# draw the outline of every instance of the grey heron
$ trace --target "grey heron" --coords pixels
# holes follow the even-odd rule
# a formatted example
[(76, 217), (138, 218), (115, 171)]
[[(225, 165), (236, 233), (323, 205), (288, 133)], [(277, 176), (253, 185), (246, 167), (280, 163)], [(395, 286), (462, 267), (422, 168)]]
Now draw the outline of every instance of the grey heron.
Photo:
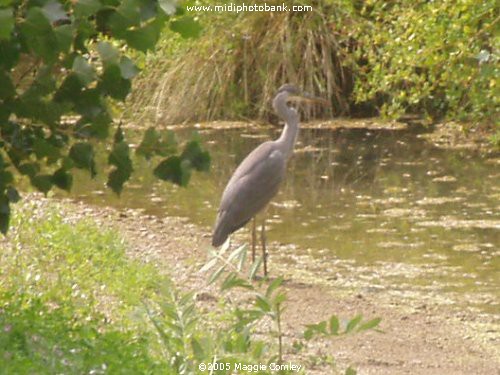
[[(301, 100), (326, 101), (303, 94), (295, 85), (287, 84), (281, 86), (273, 100), (273, 107), (277, 114), (285, 123), (281, 136), (277, 140), (264, 142), (256, 148), (242, 161), (233, 174), (224, 190), (217, 216), (211, 244), (215, 247), (221, 246), (227, 239), (229, 235), (244, 226), (253, 218), (252, 243), (252, 260), (255, 261), (255, 244), (256, 240), (255, 227), (255, 216), (265, 208), (278, 191), (280, 184), (285, 176), (287, 162), (293, 153), (293, 149), (297, 138), (299, 127), (299, 115), (296, 109), (288, 106), (289, 100)], [(265, 219), (261, 230), (262, 256), (265, 277), (267, 274), (267, 257), (265, 229)]]

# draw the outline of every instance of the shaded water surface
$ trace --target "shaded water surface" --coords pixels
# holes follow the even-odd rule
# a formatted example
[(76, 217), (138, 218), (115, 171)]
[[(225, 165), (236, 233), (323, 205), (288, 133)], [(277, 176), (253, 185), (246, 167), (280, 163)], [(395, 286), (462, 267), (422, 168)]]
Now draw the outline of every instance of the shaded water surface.
[[(497, 159), (477, 156), (469, 151), (439, 150), (407, 130), (325, 129), (303, 129), (300, 135), (295, 155), (290, 162), (287, 179), (268, 211), (268, 239), (293, 253), (308, 254), (314, 260), (308, 265), (290, 263), (291, 267), (316, 267), (315, 261), (323, 266), (322, 277), (335, 279), (341, 271), (352, 274), (343, 280), (355, 279), (362, 281), (357, 285), (370, 291), (389, 286), (393, 293), (439, 296), (440, 302), (465, 306), (474, 311), (498, 314), (500, 307), (500, 166)], [(279, 129), (249, 129), (241, 129), (200, 131), (213, 157), (211, 174), (195, 174), (188, 189), (180, 188), (154, 180), (148, 161), (138, 161), (138, 172), (119, 200), (104, 188), (105, 179), (91, 181), (83, 174), (77, 176), (72, 194), (94, 202), (129, 208), (142, 208), (149, 214), (187, 216), (195, 223), (208, 227), (212, 226), (222, 190), (237, 165), (253, 148), (264, 140), (277, 137)], [(192, 130), (179, 131), (179, 138), (187, 137)]]

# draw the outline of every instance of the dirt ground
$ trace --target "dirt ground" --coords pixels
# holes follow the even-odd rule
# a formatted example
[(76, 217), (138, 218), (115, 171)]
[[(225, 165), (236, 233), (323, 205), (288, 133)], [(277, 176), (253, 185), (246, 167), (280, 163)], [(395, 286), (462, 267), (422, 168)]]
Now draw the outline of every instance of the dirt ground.
[[(287, 264), (284, 255), (273, 253), (271, 243), (271, 274), (285, 275), (285, 287), (288, 298), (284, 317), (284, 326), (286, 351), (285, 359), (304, 366), (307, 374), (320, 374), (341, 373), (350, 365), (361, 374), (440, 374), (500, 374), (500, 337), (497, 321), (485, 325), (479, 315), (425, 302), (408, 304), (405, 300), (394, 298), (381, 298), (379, 293), (355, 290), (348, 292), (335, 287), (335, 280), (325, 284), (320, 279), (308, 278), (301, 267)], [(198, 306), (202, 309), (214, 308), (213, 300), (217, 300), (216, 289), (206, 287), (206, 276), (197, 272), (205, 262), (210, 234), (208, 230), (189, 223), (188, 219), (172, 217), (161, 218), (142, 214), (138, 210), (119, 211), (67, 200), (65, 207), (67, 218), (92, 217), (100, 224), (118, 229), (126, 240), (130, 256), (156, 264), (158, 268), (170, 274), (180, 288), (199, 291)], [(319, 340), (298, 354), (293, 352), (291, 345), (295, 340), (301, 340), (305, 325), (327, 319), (333, 314), (346, 318), (353, 318), (359, 312), (366, 318), (382, 317), (381, 328), (385, 333), (372, 331), (330, 340)], [(326, 356), (334, 356), (336, 363), (336, 370), (326, 363)], [(247, 238), (245, 233), (235, 240)]]

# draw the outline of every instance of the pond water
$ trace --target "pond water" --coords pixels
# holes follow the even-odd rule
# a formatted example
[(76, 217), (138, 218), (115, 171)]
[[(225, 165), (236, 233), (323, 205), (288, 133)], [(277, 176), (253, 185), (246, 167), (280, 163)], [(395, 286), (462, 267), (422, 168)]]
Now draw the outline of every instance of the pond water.
[[(500, 165), (497, 159), (480, 156), (468, 151), (438, 149), (412, 131), (380, 129), (302, 129), (294, 156), (289, 163), (287, 180), (268, 210), (268, 238), (271, 243), (270, 252), (282, 251), (289, 254), (290, 267), (317, 269), (322, 278), (347, 286), (351, 284), (368, 292), (389, 287), (391, 294), (404, 296), (418, 295), (421, 299), (432, 295), (441, 303), (465, 306), (470, 310), (494, 315), (500, 311)], [(235, 167), (254, 147), (265, 140), (277, 137), (280, 129), (256, 127), (219, 130), (199, 130), (212, 156), (212, 169), (210, 173), (195, 173), (188, 188), (181, 188), (155, 179), (151, 172), (153, 164), (143, 160), (137, 160), (137, 173), (119, 199), (105, 188), (105, 176), (92, 181), (83, 173), (77, 175), (72, 195), (97, 203), (126, 208), (140, 208), (149, 214), (185, 216), (193, 222), (208, 228), (213, 225), (221, 193)], [(187, 139), (192, 129), (178, 130), (178, 137)], [(309, 264), (300, 264), (296, 261), (301, 254), (310, 258)]]

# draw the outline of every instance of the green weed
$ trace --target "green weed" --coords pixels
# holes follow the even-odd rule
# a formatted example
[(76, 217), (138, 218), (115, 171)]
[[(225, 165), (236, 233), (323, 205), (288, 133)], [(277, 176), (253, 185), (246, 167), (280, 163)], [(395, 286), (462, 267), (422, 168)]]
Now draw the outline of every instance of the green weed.
[(28, 204), (18, 210), (14, 216), (12, 230), (7, 239), (0, 243), (0, 331), (0, 357), (2, 361), (0, 373), (10, 374), (101, 373), (164, 373), (167, 367), (162, 358), (150, 351), (156, 337), (148, 333), (144, 319), (134, 318), (134, 313), (142, 298), (154, 298), (156, 285), (162, 280), (152, 267), (131, 260), (126, 257), (124, 244), (112, 230), (103, 230), (90, 220), (79, 220), (69, 223), (54, 209), (39, 209), (36, 205)]

